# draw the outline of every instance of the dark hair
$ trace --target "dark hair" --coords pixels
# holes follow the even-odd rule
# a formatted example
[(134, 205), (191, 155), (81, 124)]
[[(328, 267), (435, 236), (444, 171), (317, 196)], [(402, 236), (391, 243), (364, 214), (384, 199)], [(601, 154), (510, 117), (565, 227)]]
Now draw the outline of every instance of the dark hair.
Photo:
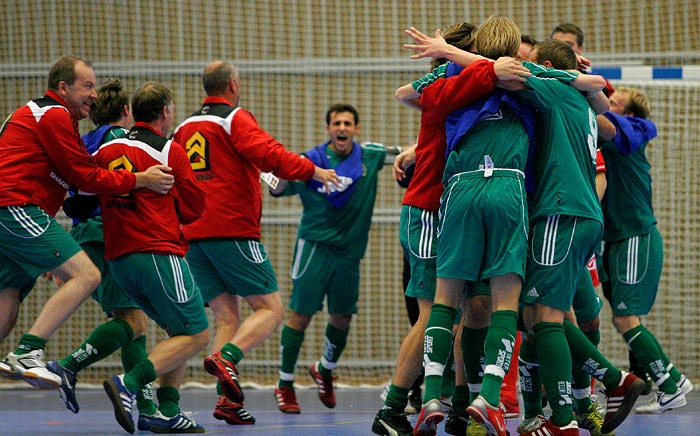
[(573, 34), (575, 35), (577, 40), (577, 44), (579, 47), (583, 47), (584, 41), (584, 34), (581, 28), (575, 24), (571, 23), (564, 23), (555, 27), (553, 31), (550, 34), (550, 40), (556, 31), (557, 32)]
[(354, 120), (356, 125), (359, 124), (359, 113), (352, 105), (343, 103), (333, 105), (327, 110), (325, 119), (326, 121), (326, 126), (330, 125), (331, 115), (335, 113), (349, 112), (353, 114)]
[(172, 95), (170, 90), (160, 83), (154, 82), (148, 82), (137, 90), (132, 101), (132, 111), (134, 120), (147, 123), (155, 121), (163, 113), (163, 108), (169, 105), (172, 101)]
[(236, 69), (232, 64), (225, 62), (213, 62), (205, 68), (202, 80), (203, 82), (203, 86), (207, 95), (218, 95), (223, 94), (231, 79), (238, 79), (238, 73)]
[[(451, 45), (469, 52), (474, 42), (474, 32), (477, 28), (473, 24), (466, 22), (456, 23), (449, 26), (441, 33), (446, 42)], [(431, 70), (448, 61), (444, 58), (436, 58), (431, 61)]]
[(123, 116), (124, 106), (129, 105), (129, 96), (123, 88), (120, 79), (116, 78), (111, 78), (104, 82), (97, 92), (97, 99), (91, 103), (89, 116), (91, 121), (98, 126), (104, 125), (118, 121)]
[(93, 65), (88, 61), (72, 55), (66, 55), (55, 61), (50, 68), (48, 76), (47, 85), (48, 89), (54, 91), (58, 90), (59, 83), (62, 81), (72, 86), (77, 77), (75, 67), (77, 63), (83, 63), (89, 67)]
[(530, 45), (534, 47), (537, 43), (537, 42), (531, 35), (527, 34), (521, 34), (521, 43), (525, 43)]
[(553, 69), (554, 68), (562, 70), (571, 70), (577, 68), (578, 63), (576, 55), (571, 46), (562, 41), (552, 40), (548, 40), (536, 44), (533, 50), (536, 50), (536, 57), (537, 63), (542, 64), (546, 61), (552, 62)]

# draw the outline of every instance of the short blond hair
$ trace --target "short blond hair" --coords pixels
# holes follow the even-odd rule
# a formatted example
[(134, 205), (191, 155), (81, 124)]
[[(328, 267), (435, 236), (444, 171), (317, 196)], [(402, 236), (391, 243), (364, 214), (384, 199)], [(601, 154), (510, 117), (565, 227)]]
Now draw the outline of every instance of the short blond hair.
[(482, 22), (477, 29), (475, 35), (476, 49), (479, 55), (492, 59), (497, 59), (504, 56), (516, 57), (519, 49), (521, 38), (521, 34), (517, 25), (509, 18), (502, 16), (494, 16), (492, 15)]
[(624, 115), (632, 114), (636, 117), (645, 119), (648, 118), (651, 112), (651, 108), (646, 94), (639, 89), (625, 86), (615, 87), (615, 93), (618, 93), (627, 95), (628, 99), (627, 103), (624, 109)]

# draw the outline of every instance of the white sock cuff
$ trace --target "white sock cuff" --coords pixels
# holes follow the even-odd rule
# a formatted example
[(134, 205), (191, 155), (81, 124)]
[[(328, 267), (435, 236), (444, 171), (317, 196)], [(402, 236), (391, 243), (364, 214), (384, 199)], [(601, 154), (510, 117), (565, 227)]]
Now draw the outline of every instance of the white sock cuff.
[(293, 382), (294, 380), (294, 374), (292, 373), (287, 373), (280, 371), (279, 370), (279, 374), (280, 380), (290, 382), (290, 381)]

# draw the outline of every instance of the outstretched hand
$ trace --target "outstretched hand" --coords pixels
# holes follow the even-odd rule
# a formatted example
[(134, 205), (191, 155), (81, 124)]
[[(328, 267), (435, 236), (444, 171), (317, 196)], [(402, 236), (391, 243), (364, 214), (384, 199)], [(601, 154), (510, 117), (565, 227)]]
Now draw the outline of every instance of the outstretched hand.
[(417, 51), (417, 54), (411, 55), (411, 59), (418, 59), (426, 57), (437, 58), (445, 57), (443, 56), (449, 46), (443, 37), (442, 37), (440, 29), (436, 30), (433, 37), (429, 37), (414, 27), (409, 28), (411, 29), (404, 30), (404, 33), (413, 39), (417, 44), (403, 44), (404, 48)]
[(501, 57), (494, 62), (494, 70), (499, 80), (508, 81), (514, 80), (516, 81), (523, 82), (532, 75), (528, 68), (523, 66), (521, 62), (514, 58), (510, 57)]

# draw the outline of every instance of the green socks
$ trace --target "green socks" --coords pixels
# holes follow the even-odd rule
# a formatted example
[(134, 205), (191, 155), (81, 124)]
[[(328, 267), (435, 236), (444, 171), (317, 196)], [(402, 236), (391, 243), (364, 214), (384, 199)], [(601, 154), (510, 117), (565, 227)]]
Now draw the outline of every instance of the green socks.
[(408, 404), (408, 399), (409, 389), (404, 388), (391, 384), (385, 401), (382, 413), (385, 415), (394, 415), (403, 414), (407, 404)]
[(126, 388), (133, 393), (137, 393), (144, 386), (154, 381), (157, 377), (153, 363), (148, 359), (144, 359), (139, 362), (129, 371), (124, 376), (124, 383)]
[(621, 371), (612, 364), (602, 354), (588, 339), (575, 324), (568, 321), (564, 321), (563, 325), (570, 352), (573, 365), (581, 369), (603, 383), (608, 388), (613, 388), (617, 386), (622, 376)]
[(480, 395), (492, 406), (498, 407), (500, 400), (500, 391), (503, 380), (510, 367), (510, 364), (515, 343), (515, 338), (517, 331), (517, 311), (500, 310), (492, 313), (491, 318), (491, 322), (485, 342), (484, 346), (486, 359), (485, 363), (484, 374)]
[(328, 378), (332, 377), (332, 371), (335, 367), (346, 345), (349, 332), (336, 328), (329, 323), (326, 327), (325, 336), (325, 346), (322, 358), (318, 367), (319, 372), (323, 378)]
[(241, 349), (237, 346), (229, 342), (224, 345), (221, 349), (221, 353), (222, 357), (236, 365), (241, 361), (243, 357), (243, 353)]
[(170, 418), (176, 416), (180, 411), (179, 405), (180, 395), (178, 389), (172, 386), (165, 386), (157, 389), (157, 395), (160, 412), (166, 417)]
[(23, 334), (20, 339), (18, 346), (14, 352), (14, 354), (19, 355), (23, 355), (35, 350), (42, 350), (46, 347), (47, 340), (34, 335), (27, 334)]
[(284, 325), (281, 335), (281, 364), (279, 373), (280, 377), (279, 382), (279, 387), (286, 387), (293, 388), (294, 373), (300, 350), (304, 340), (304, 333)]
[(445, 366), (452, 349), (453, 340), (452, 333), (452, 327), (457, 311), (455, 308), (440, 304), (433, 304), (430, 317), (427, 323), (424, 342), (425, 383), (424, 402), (434, 399), (441, 399), (441, 390), (442, 378)]
[[(127, 373), (140, 361), (148, 358), (146, 347), (146, 336), (142, 335), (123, 346), (121, 352), (122, 365)], [(151, 382), (141, 388), (137, 394), (136, 400), (139, 413), (150, 416), (155, 414), (157, 407), (153, 401), (154, 395)]]
[[(536, 345), (538, 360), (540, 364), (540, 373), (552, 410), (551, 421), (558, 426), (564, 426), (570, 423), (574, 418), (572, 407), (571, 390), (571, 384), (572, 360), (563, 325), (558, 323), (548, 322), (540, 322), (533, 327), (536, 339)], [(582, 335), (586, 342), (589, 341)]]
[(483, 366), (485, 362), (484, 346), (488, 331), (488, 327), (477, 329), (467, 327), (463, 327), (461, 340), (463, 357), (467, 381), (470, 393), (470, 403), (477, 397), (480, 391), (483, 378)]
[(100, 325), (92, 331), (86, 340), (70, 354), (64, 358), (60, 360), (60, 364), (64, 367), (76, 373), (98, 361), (112, 354), (117, 350), (132, 341), (134, 333), (130, 325), (124, 320), (119, 318), (115, 318)]
[(676, 384), (666, 368), (670, 362), (664, 362), (664, 354), (653, 335), (642, 324), (625, 332), (623, 336), (628, 346), (644, 369), (645, 371), (657, 385), (662, 392), (669, 394), (673, 393), (678, 389)]
[(521, 343), (518, 368), (520, 377), (520, 386), (523, 399), (524, 411), (524, 419), (533, 418), (538, 415), (544, 415), (542, 407), (542, 380), (540, 376), (539, 366), (536, 347), (532, 341), (535, 338), (529, 337), (531, 340), (525, 339)]

